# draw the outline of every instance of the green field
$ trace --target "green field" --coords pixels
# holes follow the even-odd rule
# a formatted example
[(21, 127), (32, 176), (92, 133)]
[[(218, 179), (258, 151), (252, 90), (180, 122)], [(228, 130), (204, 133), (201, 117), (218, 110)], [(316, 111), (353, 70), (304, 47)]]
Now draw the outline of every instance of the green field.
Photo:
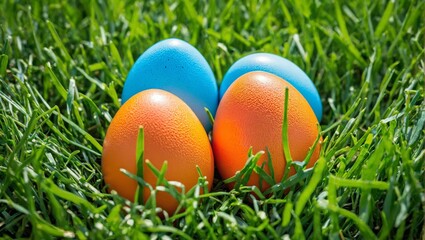
[[(179, 0), (172, 1), (96, 0), (26, 0), (1, 0), (0, 5), (0, 238), (16, 238), (141, 239), (145, 238), (174, 239), (414, 239), (425, 238), (425, 130), (425, 0), (380, 1), (272, 0), (255, 1)], [(179, 195), (181, 212), (161, 218), (151, 201), (146, 206), (134, 204), (108, 192), (102, 179), (101, 166), (102, 143), (111, 120), (120, 106), (120, 97), (127, 73), (139, 55), (151, 45), (170, 36), (188, 41), (202, 53), (211, 67), (219, 83), (230, 66), (239, 58), (253, 52), (268, 52), (286, 57), (301, 67), (313, 81), (319, 91), (324, 108), (321, 126), (323, 141), (320, 159), (313, 170), (306, 170), (272, 187), (263, 195), (257, 189), (243, 185), (243, 179), (237, 181), (237, 188), (229, 192), (217, 174), (211, 192), (201, 194), (195, 189)], [(245, 174), (259, 170), (248, 163)]]

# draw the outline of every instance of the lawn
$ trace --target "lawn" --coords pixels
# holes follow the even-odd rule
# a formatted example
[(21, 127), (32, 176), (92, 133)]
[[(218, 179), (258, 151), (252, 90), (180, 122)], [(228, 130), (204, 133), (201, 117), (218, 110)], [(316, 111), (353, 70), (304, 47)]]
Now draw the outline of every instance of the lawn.
[[(62, 0), (1, 0), (0, 5), (0, 237), (15, 238), (141, 239), (145, 238), (182, 239), (417, 239), (425, 238), (425, 130), (425, 2), (420, 0), (383, 1), (273, 0), (254, 1), (178, 0), (172, 1)], [(217, 174), (211, 192), (200, 194), (198, 190), (204, 183), (199, 181), (198, 187), (181, 195), (180, 212), (165, 216), (155, 211), (153, 204), (137, 205), (108, 192), (103, 180), (100, 166), (103, 140), (111, 120), (119, 108), (123, 84), (132, 65), (141, 53), (154, 43), (170, 37), (176, 37), (189, 42), (201, 52), (213, 70), (219, 84), (227, 70), (237, 59), (254, 52), (269, 52), (286, 57), (302, 68), (310, 77), (319, 91), (324, 108), (321, 129), (323, 143), (320, 158), (314, 169), (307, 169), (288, 179), (271, 187), (264, 195), (254, 188), (239, 184), (230, 192)]]

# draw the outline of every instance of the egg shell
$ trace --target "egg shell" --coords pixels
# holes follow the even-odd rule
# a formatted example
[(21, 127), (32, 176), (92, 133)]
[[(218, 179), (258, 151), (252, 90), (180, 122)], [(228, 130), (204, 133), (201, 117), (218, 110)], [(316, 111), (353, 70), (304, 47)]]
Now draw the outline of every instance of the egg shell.
[[(133, 174), (137, 173), (136, 160), (136, 148), (139, 126), (144, 126), (144, 159), (148, 159), (159, 170), (162, 166), (164, 160), (168, 160), (168, 168), (165, 177), (168, 181), (177, 181), (183, 183), (188, 191), (196, 184), (199, 176), (195, 166), (198, 166), (208, 182), (209, 190), (213, 181), (214, 165), (212, 149), (207, 135), (201, 123), (191, 109), (180, 99), (174, 95), (162, 90), (154, 89), (142, 91), (131, 98), (117, 111), (107, 131), (103, 145), (102, 162), (102, 169), (104, 180), (110, 190), (114, 190), (123, 197), (133, 201), (138, 183), (120, 171), (122, 167)], [(179, 203), (167, 193), (158, 190), (156, 197), (158, 205), (172, 215)], [(157, 179), (144, 162), (144, 180), (155, 187)], [(149, 189), (144, 188), (144, 202), (150, 194)]]
[(265, 71), (276, 75), (285, 80), (295, 87), (306, 99), (313, 109), (318, 120), (321, 121), (322, 117), (322, 105), (319, 94), (314, 84), (304, 71), (300, 69), (297, 65), (287, 59), (273, 54), (265, 53), (257, 53), (248, 55), (240, 59), (233, 64), (226, 73), (220, 87), (220, 98), (222, 98), (224, 94), (232, 83), (241, 76), (252, 71)]
[[(269, 150), (272, 158), (273, 168), (276, 182), (281, 181), (286, 164), (282, 144), (282, 132), (285, 95), (285, 89), (288, 88), (288, 140), (291, 156), (294, 161), (303, 161), (318, 136), (318, 123), (313, 111), (303, 96), (288, 82), (270, 73), (255, 71), (246, 74), (237, 79), (229, 88), (223, 97), (218, 108), (214, 124), (212, 140), (216, 166), (222, 178), (226, 179), (234, 176), (236, 172), (242, 170), (246, 163), (249, 149), (252, 145), (254, 153)], [(319, 157), (320, 144), (317, 144), (307, 167), (312, 167)], [(259, 186), (259, 175), (253, 172), (247, 184)], [(260, 167), (267, 159), (267, 154), (263, 154), (257, 163)], [(290, 175), (294, 174), (295, 170), (291, 168)], [(262, 187), (263, 191), (268, 186), (264, 184)], [(265, 170), (270, 173), (267, 166)]]
[(212, 126), (204, 107), (208, 108), (214, 117), (218, 103), (218, 89), (215, 77), (210, 67), (205, 59), (200, 52), (188, 43), (181, 40), (172, 38), (161, 41), (152, 46), (141, 55), (131, 69), (125, 82), (122, 95), (122, 104), (138, 92), (149, 89), (161, 89), (173, 93), (184, 101), (194, 112), (200, 120), (206, 130), (209, 131)]

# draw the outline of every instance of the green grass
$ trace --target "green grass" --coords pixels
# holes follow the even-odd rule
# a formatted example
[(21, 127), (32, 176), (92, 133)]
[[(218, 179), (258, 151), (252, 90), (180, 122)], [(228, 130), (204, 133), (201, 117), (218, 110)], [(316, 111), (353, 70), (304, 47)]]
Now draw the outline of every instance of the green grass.
[[(425, 107), (424, 93), (425, 55), (425, 2), (420, 0), (404, 1), (250, 1), (196, 1), (147, 1), (117, 0), (23, 1), (2, 0), (0, 7), (0, 237), (47, 239), (55, 237), (73, 237), (83, 239), (139, 239), (151, 237), (163, 238), (230, 239), (270, 239), (290, 237), (294, 239), (375, 239), (418, 239), (424, 236), (425, 194), (425, 145), (424, 141)], [(191, 43), (203, 54), (211, 66), (219, 82), (231, 64), (244, 55), (258, 51), (279, 54), (295, 62), (312, 78), (320, 93), (324, 107), (324, 115), (321, 127), (324, 140), (320, 158), (314, 169), (306, 170), (273, 186), (263, 194), (256, 188), (244, 186), (244, 180), (253, 171), (264, 174), (255, 164), (258, 153), (252, 153), (242, 175), (229, 180), (237, 181), (237, 190), (225, 191), (224, 181), (217, 176), (211, 192), (200, 194), (206, 183), (201, 176), (197, 187), (178, 192), (184, 187), (170, 181), (165, 189), (180, 199), (180, 212), (161, 219), (152, 199), (145, 206), (134, 204), (106, 191), (100, 168), (102, 144), (108, 125), (119, 107), (123, 83), (130, 68), (139, 55), (154, 43), (169, 37), (178, 37)], [(167, 168), (166, 164), (161, 170), (148, 167), (162, 177)], [(143, 179), (126, 173), (144, 185)]]

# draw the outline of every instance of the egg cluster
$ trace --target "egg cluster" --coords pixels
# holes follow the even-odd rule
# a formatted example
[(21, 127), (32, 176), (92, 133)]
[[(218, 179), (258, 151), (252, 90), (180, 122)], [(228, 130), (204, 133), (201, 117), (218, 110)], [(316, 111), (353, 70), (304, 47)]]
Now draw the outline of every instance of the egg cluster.
[[(288, 92), (287, 117), (288, 129), (287, 133), (290, 155), (294, 161), (303, 161), (319, 136), (318, 123), (322, 116), (322, 107), (319, 94), (311, 80), (298, 66), (286, 59), (272, 54), (261, 53), (249, 55), (235, 62), (224, 76), (219, 92), (213, 72), (202, 54), (188, 43), (177, 39), (168, 39), (157, 43), (144, 52), (138, 59), (128, 74), (122, 94), (122, 105), (114, 117), (106, 133), (102, 157), (102, 170), (105, 182), (111, 190), (128, 199), (133, 200), (136, 194), (137, 182), (123, 173), (122, 168), (135, 175), (137, 171), (136, 151), (139, 128), (143, 125), (144, 133), (144, 159), (148, 159), (156, 168), (161, 168), (165, 160), (169, 163), (165, 176), (166, 180), (182, 182), (187, 190), (197, 184), (199, 176), (196, 167), (200, 168), (211, 190), (215, 165), (222, 178), (230, 178), (244, 167), (250, 147), (254, 152), (268, 151), (271, 157), (275, 181), (281, 181), (286, 165), (282, 144), (282, 131), (285, 106), (285, 92)], [(158, 206), (170, 213), (174, 212), (179, 203), (172, 196), (164, 192), (158, 192), (156, 197)], [(155, 187), (157, 183), (156, 177), (149, 168), (143, 167), (143, 180)], [(316, 144), (307, 167), (312, 167), (319, 156), (320, 144)], [(259, 176), (254, 172), (248, 181), (249, 185), (259, 185)], [(256, 164), (261, 166), (268, 160), (265, 153)], [(213, 127), (205, 109), (208, 109), (215, 118)], [(144, 202), (148, 199), (150, 191), (144, 188)], [(212, 130), (211, 144), (208, 134)], [(294, 174), (295, 170), (291, 168), (290, 175)], [(266, 166), (265, 171), (271, 171)]]

